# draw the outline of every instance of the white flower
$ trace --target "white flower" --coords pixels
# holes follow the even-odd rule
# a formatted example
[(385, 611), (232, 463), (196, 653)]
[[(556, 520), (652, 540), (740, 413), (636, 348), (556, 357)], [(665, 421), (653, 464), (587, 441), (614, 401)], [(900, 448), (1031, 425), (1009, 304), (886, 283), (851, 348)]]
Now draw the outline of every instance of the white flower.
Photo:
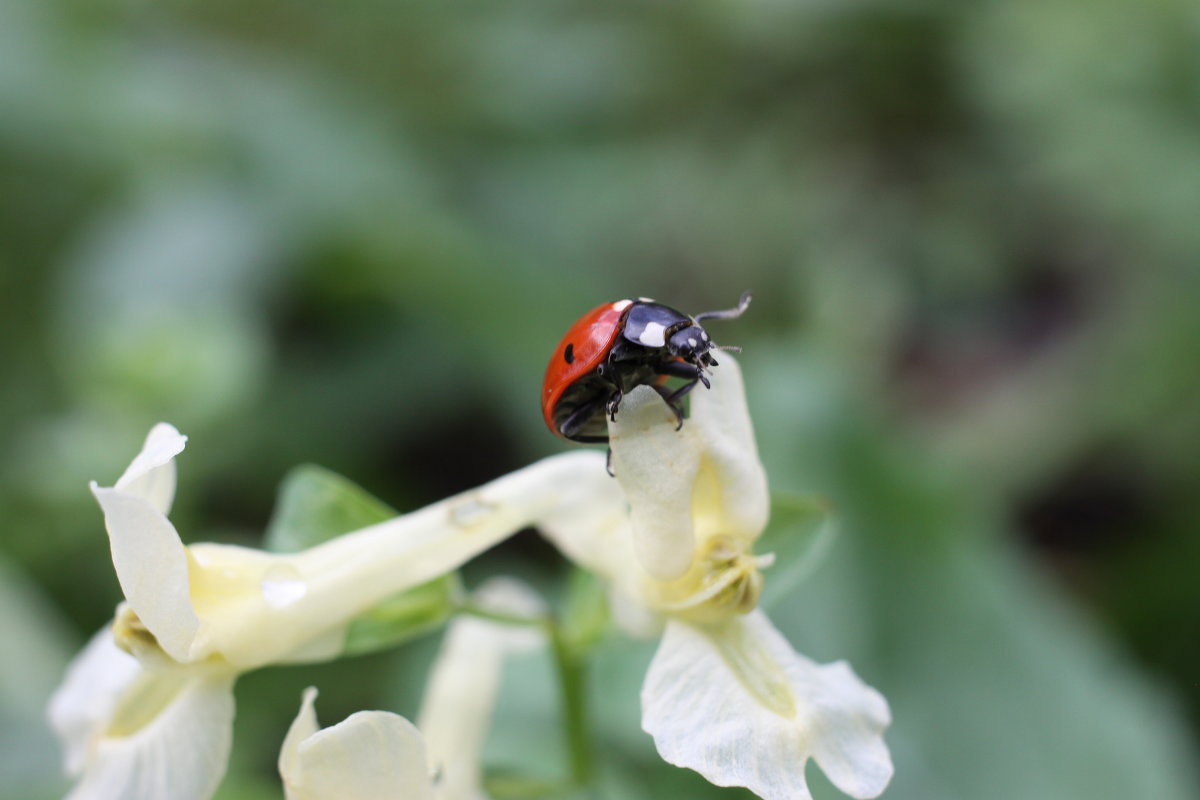
[(175, 459), (187, 440), (172, 427), (161, 423), (151, 431), (143, 448), (113, 488), (91, 487), (103, 510), (117, 574), (125, 596), (111, 630), (102, 631), (76, 659), (50, 705), (50, 718), (65, 744), (67, 771), (78, 778), (71, 800), (202, 800), (212, 794), (226, 768), (234, 709), (232, 687), (238, 673), (266, 664), (330, 658), (340, 653), (348, 624), (385, 598), (445, 574), (517, 530), (561, 515), (598, 487), (608, 488), (600, 454), (578, 453), (549, 458), (469, 492), (293, 554), (273, 554), (249, 548), (215, 544), (184, 545), (167, 515), (175, 491)]
[(96, 634), (70, 667), (63, 683), (52, 698), (49, 709), (50, 722), (64, 743), (67, 773), (81, 777), (67, 800), (136, 800), (206, 798), (212, 794), (223, 775), (230, 750), (234, 712), (233, 670), (212, 664), (147, 669), (116, 644), (108, 627)]
[(667, 762), (696, 770), (717, 786), (745, 786), (768, 800), (810, 798), (803, 772), (811, 757), (840, 789), (856, 798), (875, 798), (886, 786), (894, 770), (881, 734), (891, 721), (886, 700), (858, 678), (844, 661), (821, 666), (796, 653), (756, 606), (769, 556), (755, 556), (752, 546), (766, 525), (770, 505), (765, 474), (759, 461), (738, 367), (732, 358), (722, 357), (709, 391), (693, 391), (691, 416), (677, 432), (675, 418), (654, 390), (643, 386), (626, 396), (610, 429), (613, 470), (631, 508), (626, 517), (611, 491), (595, 493), (572, 519), (551, 519), (542, 529), (568, 556), (611, 580), (619, 620), (633, 609), (660, 619), (665, 631), (642, 688), (643, 728), (653, 737), (660, 754)]
[[(317, 691), (310, 687), (304, 694), (301, 710), (287, 734), (278, 762), (288, 800), (374, 800), (378, 798), (405, 798), (409, 800), (480, 800), (484, 797), (479, 754), (494, 705), (504, 655), (538, 645), (544, 638), (537, 632), (477, 618), (459, 617), (449, 627), (425, 692), (419, 729), (397, 714), (381, 711), (357, 712), (335, 726), (319, 730), (313, 706)], [(493, 579), (476, 593), (476, 604), (492, 612), (533, 619), (542, 613), (540, 602), (526, 587), (511, 580)]]
[(879, 693), (864, 685), (844, 661), (821, 666), (796, 653), (760, 609), (715, 625), (696, 625), (669, 619), (663, 639), (650, 667), (642, 690), (643, 728), (654, 737), (659, 753), (670, 763), (694, 769), (717, 786), (743, 786), (769, 800), (810, 797), (803, 774), (807, 759), (813, 758), (838, 789), (856, 798), (878, 797), (891, 779), (893, 767), (881, 733), (891, 721), (887, 703)]
[(346, 624), (392, 594), (443, 575), (522, 528), (559, 515), (605, 481), (597, 471), (597, 454), (579, 452), (548, 458), (478, 488), (411, 513), (339, 537), (296, 554), (277, 554), (239, 546), (205, 543), (184, 546), (166, 515), (174, 489), (174, 456), (183, 450), (185, 438), (169, 425), (160, 424), (151, 431), (144, 448), (113, 488), (91, 487), (104, 512), (115, 568), (131, 612), (165, 654), (180, 664), (217, 657), (243, 670), (269, 663), (327, 658), (339, 653)]

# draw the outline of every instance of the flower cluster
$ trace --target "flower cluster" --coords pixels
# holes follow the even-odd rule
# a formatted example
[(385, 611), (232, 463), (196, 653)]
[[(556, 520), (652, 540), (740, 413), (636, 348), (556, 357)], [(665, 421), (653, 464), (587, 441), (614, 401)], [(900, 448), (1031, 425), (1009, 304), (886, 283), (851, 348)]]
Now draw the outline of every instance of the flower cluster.
[(771, 555), (755, 555), (752, 547), (766, 525), (769, 507), (766, 477), (759, 458), (735, 360), (724, 359), (710, 391), (695, 394), (689, 423), (677, 432), (674, 417), (650, 388), (638, 388), (624, 400), (619, 417), (610, 425), (614, 473), (631, 509), (628, 514), (612, 514), (597, 494), (594, 511), (559, 526), (557, 519), (544, 529), (566, 554), (612, 582), (615, 604), (642, 629), (661, 622), (664, 634), (641, 691), (643, 723), (665, 761), (695, 770), (717, 786), (745, 786), (767, 800), (809, 797), (803, 769), (812, 757), (839, 789), (856, 798), (877, 797), (891, 780), (892, 764), (881, 734), (891, 720), (885, 699), (861, 682), (845, 662), (821, 666), (796, 653), (756, 606)]
[[(821, 666), (796, 653), (757, 606), (770, 556), (753, 552), (771, 508), (736, 362), (724, 358), (709, 391), (694, 393), (690, 418), (681, 430), (658, 394), (645, 386), (628, 395), (610, 426), (612, 481), (600, 453), (580, 452), (552, 457), (459, 496), (289, 554), (216, 544), (184, 545), (167, 516), (175, 489), (175, 460), (186, 440), (168, 424), (154, 427), (142, 450), (112, 488), (91, 487), (104, 513), (116, 571), (125, 597), (110, 628), (100, 632), (77, 658), (51, 703), (50, 717), (65, 745), (67, 770), (78, 778), (70, 799), (201, 800), (212, 795), (223, 774), (231, 745), (234, 682), (240, 673), (260, 666), (335, 658), (344, 652), (350, 627), (390, 597), (446, 574), (522, 527), (537, 527), (572, 561), (606, 580), (615, 619), (629, 631), (662, 634), (641, 692), (643, 724), (665, 761), (695, 770), (717, 786), (745, 786), (767, 800), (809, 797), (803, 770), (814, 759), (837, 787), (855, 798), (876, 797), (889, 783), (893, 767), (881, 734), (890, 722), (887, 703), (843, 662)], [(317, 729), (311, 689), (283, 745), (279, 766), (289, 798), (414, 796), (448, 798), (483, 798), (479, 753), (505, 652), (541, 642), (545, 625), (529, 590), (504, 583), (482, 587), (471, 606), (496, 618), (455, 617), (431, 678), (418, 727), (389, 712), (361, 712), (326, 730)]]

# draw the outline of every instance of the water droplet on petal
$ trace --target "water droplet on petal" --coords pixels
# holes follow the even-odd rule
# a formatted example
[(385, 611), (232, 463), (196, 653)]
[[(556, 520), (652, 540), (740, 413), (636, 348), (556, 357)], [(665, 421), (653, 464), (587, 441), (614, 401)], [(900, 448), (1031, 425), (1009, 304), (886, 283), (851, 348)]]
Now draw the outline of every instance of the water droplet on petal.
[(493, 506), (474, 496), (464, 498), (450, 506), (449, 513), (452, 524), (460, 528), (470, 528), (482, 522), (493, 510)]
[(295, 568), (289, 565), (278, 565), (268, 569), (260, 584), (260, 589), (266, 603), (273, 608), (283, 608), (302, 598), (307, 593), (307, 586)]

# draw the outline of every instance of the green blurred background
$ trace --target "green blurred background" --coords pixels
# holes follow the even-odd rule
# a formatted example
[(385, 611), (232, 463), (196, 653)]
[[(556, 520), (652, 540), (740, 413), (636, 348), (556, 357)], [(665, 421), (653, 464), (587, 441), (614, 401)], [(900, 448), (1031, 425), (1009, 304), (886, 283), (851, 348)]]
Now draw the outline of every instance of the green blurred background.
[[(0, 4), (0, 573), (0, 779), (7, 797), (58, 797), (66, 787), (41, 710), (70, 656), (110, 615), (120, 596), (87, 480), (114, 481), (154, 421), (169, 420), (190, 436), (173, 518), (186, 539), (258, 543), (286, 469), (310, 460), (345, 474), (397, 508), (413, 508), (565, 448), (543, 428), (537, 400), (546, 357), (577, 315), (604, 300), (648, 294), (690, 312), (730, 306), (744, 288), (756, 291), (748, 315), (710, 328), (719, 342), (742, 345), (752, 413), (774, 487), (826, 493), (838, 506), (842, 534), (823, 569), (771, 613), (799, 650), (821, 661), (846, 658), (893, 703), (894, 800), (1195, 799), (1200, 687), (1200, 369), (1200, 12), (1187, 0), (945, 2), (735, 0), (574, 2), (215, 0), (6, 0)], [(323, 722), (372, 706), (413, 714), (436, 635), (397, 651), (314, 667), (261, 670), (239, 682), (235, 755), (222, 800), (281, 797), (273, 762), (304, 685), (320, 685)], [(607, 798), (737, 797), (658, 762), (637, 724), (637, 691), (652, 645), (607, 642), (593, 675)], [(558, 746), (554, 703), (534, 665), (509, 687), (490, 761), (519, 766)], [(529, 532), (467, 570), (468, 585), (491, 572), (516, 572), (553, 592), (565, 565)], [(819, 797), (837, 796), (809, 769)]]

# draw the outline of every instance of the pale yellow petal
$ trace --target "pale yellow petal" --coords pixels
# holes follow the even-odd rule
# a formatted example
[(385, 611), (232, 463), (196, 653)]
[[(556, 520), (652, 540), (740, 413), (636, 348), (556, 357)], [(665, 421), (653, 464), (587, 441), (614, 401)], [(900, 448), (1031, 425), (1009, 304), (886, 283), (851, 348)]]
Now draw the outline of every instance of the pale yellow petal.
[(683, 575), (692, 563), (695, 547), (693, 524), (693, 493), (700, 465), (700, 452), (692, 433), (676, 429), (677, 421), (663, 399), (649, 386), (640, 386), (625, 396), (616, 417), (609, 425), (613, 471), (630, 504), (634, 551), (642, 568), (656, 580), (672, 580)]
[(49, 722), (63, 743), (65, 769), (71, 776), (77, 776), (83, 771), (88, 755), (104, 732), (120, 701), (122, 695), (140, 675), (142, 670), (137, 661), (115, 644), (110, 626), (106, 626), (95, 635), (71, 663), (62, 683), (51, 698), (48, 709)]
[(578, 452), (548, 458), (458, 496), (341, 537), (291, 557), (277, 573), (278, 581), (296, 582), (290, 601), (273, 609), (272, 620), (277, 629), (265, 635), (281, 641), (341, 625), (396, 592), (447, 573), (521, 529), (572, 514), (595, 487), (607, 486), (602, 455)]
[(176, 473), (174, 457), (183, 451), (188, 437), (182, 435), (172, 426), (166, 423), (158, 423), (149, 433), (141, 451), (134, 459), (113, 488), (141, 497), (154, 508), (164, 515), (168, 513), (172, 503), (176, 484)]
[(579, 566), (614, 581), (635, 562), (629, 528), (629, 505), (619, 484), (606, 473), (604, 455), (593, 452), (580, 452), (580, 456), (587, 456), (592, 463), (586, 467), (591, 479), (578, 484), (575, 495), (565, 499), (558, 507), (538, 520), (538, 529), (562, 554)]
[(620, 630), (633, 638), (648, 639), (659, 637), (663, 632), (665, 621), (661, 613), (653, 610), (646, 605), (644, 597), (632, 595), (616, 585), (610, 585), (608, 593), (608, 604), (613, 623)]
[(385, 797), (400, 800), (433, 800), (434, 792), (421, 733), (400, 715), (382, 711), (362, 711), (352, 715), (337, 725), (315, 732), (299, 743), (295, 759), (298, 775), (298, 784), (289, 786), (288, 800), (380, 800)]
[(103, 511), (115, 569), (123, 592), (130, 606), (166, 653), (178, 662), (186, 662), (192, 659), (192, 644), (200, 625), (189, 595), (188, 556), (175, 528), (151, 501), (140, 495), (113, 488), (102, 488), (93, 483), (91, 489)]
[(164, 672), (142, 672), (122, 694), (107, 725), (92, 745), (85, 762), (81, 778), (66, 800), (208, 800), (224, 775), (230, 751), (234, 711), (233, 674), (204, 668), (182, 669)]
[(302, 742), (320, 729), (315, 712), (314, 705), (318, 692), (315, 687), (307, 687), (302, 695), (301, 708), (290, 726), (283, 743), (277, 765), (284, 787), (286, 800), (300, 800), (302, 787), (302, 768), (299, 749)]
[(703, 528), (702, 536), (714, 533), (754, 539), (758, 537), (766, 525), (769, 512), (769, 493), (766, 474), (758, 455), (752, 424), (748, 411), (740, 367), (731, 356), (722, 353), (719, 366), (713, 369), (710, 390), (696, 389), (691, 394), (691, 415), (686, 424), (692, 434), (699, 438), (703, 454), (702, 470), (708, 479), (697, 484), (696, 492), (697, 525)]
[(767, 800), (806, 800), (810, 797), (803, 770), (812, 757), (839, 789), (856, 798), (872, 798), (883, 792), (894, 770), (881, 734), (891, 721), (884, 698), (863, 683), (843, 661), (821, 667), (796, 653), (760, 610), (708, 628), (671, 620), (649, 670), (642, 690), (643, 728), (653, 736), (660, 754), (667, 762), (695, 770), (717, 786), (744, 786)]
[(166, 654), (180, 663), (198, 662), (216, 654), (241, 670), (270, 663), (337, 654), (338, 637), (349, 621), (391, 595), (443, 575), (522, 528), (569, 517), (595, 492), (613, 491), (600, 454), (576, 452), (549, 458), (464, 494), (335, 539), (298, 554), (274, 554), (248, 548), (215, 544), (198, 544), (185, 548), (171, 523), (144, 497), (114, 488), (91, 487), (105, 514), (116, 570), (130, 607)]

